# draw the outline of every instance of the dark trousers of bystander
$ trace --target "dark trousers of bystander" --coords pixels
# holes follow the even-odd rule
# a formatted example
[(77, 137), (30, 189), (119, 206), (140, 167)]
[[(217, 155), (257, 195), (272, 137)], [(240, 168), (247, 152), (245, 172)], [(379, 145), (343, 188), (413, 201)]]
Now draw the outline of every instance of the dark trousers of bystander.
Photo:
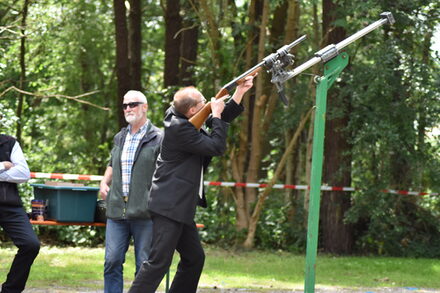
[(160, 215), (152, 214), (153, 226), (153, 234), (152, 245), (148, 261), (143, 263), (128, 293), (154, 293), (169, 268), (175, 249), (180, 255), (180, 259), (177, 270), (170, 288), (169, 293), (195, 293), (204, 264), (205, 256), (196, 227), (196, 224), (190, 225), (174, 221)]
[(0, 225), (8, 236), (9, 236), (18, 249), (11, 266), (6, 281), (2, 284), (1, 293), (16, 293), (21, 292), (24, 290), (29, 274), (32, 265), (39, 252), (40, 247), (40, 243), (34, 231), (27, 215), (22, 207), (14, 206), (0, 206)]

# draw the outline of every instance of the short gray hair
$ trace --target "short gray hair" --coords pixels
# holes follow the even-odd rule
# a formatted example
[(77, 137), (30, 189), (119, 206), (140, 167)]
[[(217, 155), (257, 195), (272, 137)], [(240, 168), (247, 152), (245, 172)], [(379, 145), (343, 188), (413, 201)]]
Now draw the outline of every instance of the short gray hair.
[(176, 110), (182, 114), (186, 114), (189, 110), (192, 107), (196, 106), (200, 101), (197, 96), (202, 96), (202, 94), (193, 86), (189, 86), (180, 89), (176, 92), (173, 98), (173, 105)]
[(141, 92), (136, 90), (130, 90), (124, 95), (124, 99), (127, 98), (133, 97), (134, 98), (139, 98), (142, 103), (148, 104), (146, 96)]

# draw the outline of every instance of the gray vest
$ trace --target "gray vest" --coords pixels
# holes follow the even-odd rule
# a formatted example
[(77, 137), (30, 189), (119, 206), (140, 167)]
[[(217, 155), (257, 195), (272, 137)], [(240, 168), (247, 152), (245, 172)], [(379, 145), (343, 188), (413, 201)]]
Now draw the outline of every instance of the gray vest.
[(149, 197), (152, 177), (155, 170), (156, 160), (160, 150), (160, 145), (162, 138), (162, 131), (150, 123), (151, 126), (139, 143), (135, 156), (131, 175), (131, 179), (127, 203), (123, 200), (122, 189), (121, 155), (128, 130), (124, 128), (114, 137), (114, 146), (111, 153), (112, 181), (109, 193), (106, 200), (107, 204), (106, 217), (116, 220), (121, 219), (147, 219), (150, 217), (147, 204)]
[[(17, 183), (3, 182), (0, 181), (0, 204), (3, 205), (18, 206), (22, 206), (22, 202), (18, 192)], [(11, 161), (11, 153), (14, 146), (16, 142), (15, 138), (5, 135), (0, 135), (0, 161)]]

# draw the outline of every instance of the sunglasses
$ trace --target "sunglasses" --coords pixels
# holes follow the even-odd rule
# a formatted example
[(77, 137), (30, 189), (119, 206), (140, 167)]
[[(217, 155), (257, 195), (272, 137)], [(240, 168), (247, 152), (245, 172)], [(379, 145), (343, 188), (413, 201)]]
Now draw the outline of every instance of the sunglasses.
[(122, 107), (125, 111), (127, 108), (128, 107), (132, 109), (136, 107), (141, 104), (145, 104), (142, 102), (129, 102), (131, 103), (126, 103), (122, 104)]

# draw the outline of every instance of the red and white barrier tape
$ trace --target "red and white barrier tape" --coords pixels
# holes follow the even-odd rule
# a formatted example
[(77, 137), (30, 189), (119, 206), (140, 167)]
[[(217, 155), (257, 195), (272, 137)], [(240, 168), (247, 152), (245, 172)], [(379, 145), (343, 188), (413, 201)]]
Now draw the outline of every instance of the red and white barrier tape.
[[(223, 182), (214, 182), (204, 181), (204, 184), (210, 186), (238, 187), (257, 188), (264, 188), (268, 186), (268, 184), (250, 183)], [(439, 193), (418, 192), (414, 191), (407, 191), (399, 190), (385, 189), (380, 192), (388, 193), (404, 195), (439, 195)], [(309, 187), (306, 185), (292, 185), (278, 184), (274, 184), (272, 188), (281, 189), (307, 190)], [(352, 192), (356, 190), (355, 188), (351, 187), (322, 186), (321, 187), (321, 191), (343, 191)]]
[[(265, 183), (261, 184), (257, 183), (223, 182), (214, 182), (204, 181), (204, 184), (208, 186), (215, 186), (236, 187), (259, 188), (264, 188), (268, 186), (269, 185)], [(279, 184), (275, 184), (271, 187), (277, 189), (286, 189), (303, 190), (307, 190), (309, 186), (305, 185), (293, 185)], [(355, 189), (356, 188), (348, 187), (337, 187), (327, 186), (323, 186), (322, 185), (321, 190), (326, 191), (354, 191)]]
[[(80, 180), (94, 181), (98, 181), (102, 180), (103, 176), (97, 175), (83, 175), (73, 174), (51, 173), (31, 172), (31, 178), (50, 179)], [(204, 181), (204, 185), (209, 186), (237, 187), (258, 188), (264, 188), (268, 186), (268, 184), (252, 183), (228, 182), (222, 182)], [(387, 189), (382, 190), (382, 192), (387, 193), (397, 194), (404, 195), (425, 195), (438, 196), (439, 193), (420, 192), (414, 191), (410, 191)], [(278, 184), (274, 184), (272, 188), (279, 189), (307, 190), (309, 187), (306, 185), (294, 185)], [(352, 192), (357, 189), (349, 187), (321, 186), (321, 191), (343, 191)]]
[(401, 190), (383, 189), (385, 190), (380, 190), (385, 193), (389, 193), (403, 195), (418, 195), (422, 196), (425, 195), (438, 196), (440, 193), (430, 193), (426, 192), (408, 191)]
[(48, 179), (55, 179), (76, 180), (97, 181), (102, 181), (103, 176), (97, 175), (83, 175), (73, 174), (53, 173), (52, 173), (31, 172), (31, 178)]

